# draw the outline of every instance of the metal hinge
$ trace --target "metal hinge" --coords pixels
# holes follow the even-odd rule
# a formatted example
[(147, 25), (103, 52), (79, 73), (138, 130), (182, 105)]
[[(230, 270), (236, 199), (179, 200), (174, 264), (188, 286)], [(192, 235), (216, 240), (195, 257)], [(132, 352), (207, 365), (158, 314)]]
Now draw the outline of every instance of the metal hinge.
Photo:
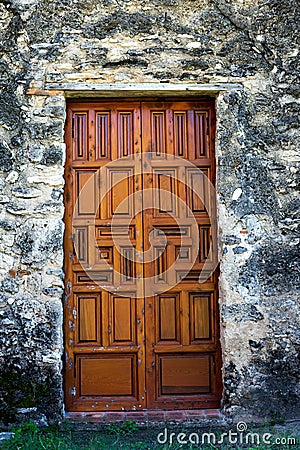
[(72, 396), (76, 396), (76, 387), (74, 387), (70, 389), (70, 395)]

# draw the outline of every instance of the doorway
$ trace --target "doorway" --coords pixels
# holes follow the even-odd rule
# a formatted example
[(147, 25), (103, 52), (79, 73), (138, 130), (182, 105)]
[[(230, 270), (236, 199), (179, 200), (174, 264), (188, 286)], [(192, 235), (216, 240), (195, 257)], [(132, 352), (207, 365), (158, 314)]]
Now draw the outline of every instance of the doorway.
[(67, 149), (65, 176), (65, 311), (64, 320), (65, 342), (65, 394), (67, 411), (213, 408), (219, 407), (222, 389), (221, 380), (221, 355), (219, 339), (218, 284), (216, 235), (215, 162), (214, 145), (215, 119), (214, 100), (207, 98), (199, 100), (162, 100), (70, 101), (68, 105), (65, 137)]

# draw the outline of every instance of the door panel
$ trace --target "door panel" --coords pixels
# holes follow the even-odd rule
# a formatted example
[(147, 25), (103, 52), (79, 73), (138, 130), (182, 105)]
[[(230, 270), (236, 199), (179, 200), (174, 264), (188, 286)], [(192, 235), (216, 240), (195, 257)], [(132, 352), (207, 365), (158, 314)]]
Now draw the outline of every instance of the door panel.
[(221, 395), (220, 378), (221, 367), (217, 300), (217, 272), (212, 272), (217, 260), (212, 250), (215, 234), (215, 196), (207, 178), (214, 184), (215, 174), (213, 141), (214, 129), (214, 105), (208, 101), (144, 102), (69, 102), (66, 127), (67, 159), (66, 163), (65, 214), (65, 285), (66, 408), (70, 411), (127, 410), (149, 408), (185, 408), (218, 407)]
[(81, 397), (111, 397), (115, 398), (120, 397), (136, 397), (137, 390), (136, 381), (136, 355), (125, 355), (89, 356), (79, 356), (78, 361), (80, 384), (80, 393)]
[(78, 319), (76, 323), (76, 343), (79, 344), (97, 343), (101, 346), (101, 292), (97, 295), (93, 294), (87, 294), (83, 295), (79, 294), (74, 296), (75, 304), (75, 309), (78, 314)]
[[(142, 251), (143, 242), (142, 227), (142, 216), (133, 212), (139, 204), (139, 198), (134, 202), (131, 196), (136, 188), (142, 191), (141, 176), (141, 158), (130, 158), (131, 154), (141, 154), (140, 102), (120, 104), (103, 102), (92, 105), (76, 103), (69, 107), (66, 129), (67, 154), (66, 173), (66, 231), (65, 235), (66, 267), (65, 343), (66, 349), (66, 405), (69, 410), (136, 409), (146, 406), (145, 400), (144, 301), (142, 293), (142, 277), (137, 278), (135, 274), (141, 274), (143, 267), (135, 256), (135, 251)], [(129, 155), (125, 165), (117, 158)], [(102, 289), (103, 284), (111, 289)]]
[(160, 135), (164, 137), (164, 151), (157, 152), (153, 155), (143, 152), (144, 181), (143, 188), (149, 192), (146, 198), (149, 206), (148, 213), (144, 215), (144, 226), (147, 234), (154, 232), (155, 238), (151, 241), (145, 236), (145, 251), (152, 249), (154, 261), (144, 265), (145, 275), (144, 286), (146, 297), (146, 366), (147, 406), (153, 408), (204, 407), (215, 407), (219, 405), (220, 392), (219, 385), (220, 361), (219, 341), (215, 331), (218, 323), (216, 290), (217, 284), (216, 274), (212, 274), (204, 283), (199, 283), (199, 277), (204, 265), (209, 269), (209, 261), (213, 265), (215, 256), (209, 253), (212, 235), (211, 218), (215, 218), (215, 202), (211, 187), (206, 179), (214, 181), (214, 161), (208, 157), (212, 154), (210, 136), (210, 130), (213, 126), (213, 105), (202, 105), (195, 102), (157, 103), (142, 103), (143, 148), (158, 149), (157, 134), (153, 130), (159, 129)]
[(112, 326), (110, 337), (110, 345), (136, 345), (136, 313), (135, 309), (136, 303), (134, 298), (126, 297), (119, 297), (112, 294), (109, 300), (109, 312), (110, 322)]
[(210, 375), (210, 363), (209, 356), (197, 355), (175, 355), (169, 356), (165, 355), (163, 356), (159, 356), (158, 360), (160, 377), (159, 396), (180, 395), (184, 395), (209, 393), (211, 384)]

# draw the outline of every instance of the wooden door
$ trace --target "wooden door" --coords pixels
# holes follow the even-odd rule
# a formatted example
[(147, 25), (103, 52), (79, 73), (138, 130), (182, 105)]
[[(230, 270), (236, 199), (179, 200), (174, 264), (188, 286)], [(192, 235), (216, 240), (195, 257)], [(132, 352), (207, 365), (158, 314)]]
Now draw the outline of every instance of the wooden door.
[[(214, 181), (215, 174), (213, 144), (214, 111), (212, 103), (206, 102), (178, 102), (142, 103), (143, 147), (150, 151), (143, 160), (144, 174), (144, 244), (145, 252), (152, 250), (151, 262), (145, 264), (144, 291), (146, 295), (146, 379), (148, 408), (175, 408), (218, 407), (220, 398), (220, 358), (217, 301), (216, 255), (212, 248), (215, 243), (215, 207), (215, 200), (213, 187), (208, 180)], [(204, 282), (198, 283), (202, 275)]]
[[(214, 241), (215, 197), (210, 184), (205, 183), (206, 175), (213, 183), (215, 178), (214, 155), (214, 103), (207, 100), (199, 102), (192, 101), (162, 102), (69, 102), (66, 129), (67, 152), (65, 201), (66, 209), (65, 255), (66, 293), (65, 299), (66, 407), (69, 411), (125, 410), (151, 408), (169, 408), (218, 407), (220, 398), (220, 354), (218, 322), (216, 256), (210, 250)], [(205, 282), (198, 283), (200, 274), (205, 274)]]

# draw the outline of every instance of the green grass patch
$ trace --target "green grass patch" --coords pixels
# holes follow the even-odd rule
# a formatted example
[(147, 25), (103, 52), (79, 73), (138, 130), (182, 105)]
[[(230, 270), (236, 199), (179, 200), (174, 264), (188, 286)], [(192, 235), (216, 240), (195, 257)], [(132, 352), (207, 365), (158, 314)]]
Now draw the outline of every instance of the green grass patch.
[[(248, 428), (245, 433), (250, 433), (248, 443), (245, 442), (246, 434), (243, 435), (243, 442), (230, 443), (229, 434), (230, 428), (203, 429), (198, 427), (188, 428), (180, 425), (174, 428), (166, 423), (166, 428), (162, 427), (143, 429), (139, 428), (133, 420), (118, 425), (112, 424), (98, 430), (88, 431), (82, 431), (76, 430), (76, 426), (64, 426), (62, 430), (57, 426), (39, 429), (34, 423), (26, 423), (14, 430), (14, 437), (2, 443), (1, 450), (84, 450), (105, 450), (120, 449), (165, 450), (194, 449), (211, 450), (215, 449), (226, 450), (295, 450), (300, 449), (300, 441), (296, 431), (289, 430), (279, 431), (270, 426), (266, 426), (258, 428)], [(262, 443), (263, 435), (269, 443)], [(237, 432), (234, 424), (230, 431)], [(200, 440), (206, 432), (204, 443)], [(231, 439), (235, 439), (237, 435), (231, 435)], [(160, 444), (157, 438), (160, 432)], [(197, 443), (197, 435), (200, 443)]]

